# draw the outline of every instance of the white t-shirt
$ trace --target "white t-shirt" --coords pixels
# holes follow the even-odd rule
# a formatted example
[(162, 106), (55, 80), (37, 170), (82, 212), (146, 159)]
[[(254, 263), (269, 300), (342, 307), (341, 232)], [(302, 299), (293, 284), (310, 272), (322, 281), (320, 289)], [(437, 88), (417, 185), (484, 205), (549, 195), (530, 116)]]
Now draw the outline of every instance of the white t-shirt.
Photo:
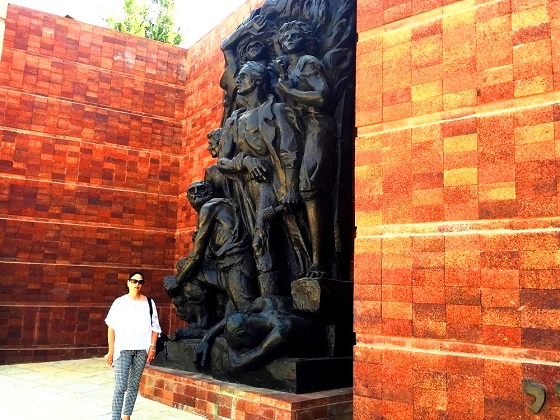
[(106, 324), (115, 330), (115, 339), (113, 361), (119, 358), (121, 350), (144, 350), (148, 351), (151, 343), (151, 332), (161, 333), (157, 311), (154, 301), (152, 300), (153, 315), (150, 321), (150, 314), (149, 305), (147, 300), (137, 300), (133, 299), (127, 295), (123, 295), (115, 300), (112, 305), (105, 320)]

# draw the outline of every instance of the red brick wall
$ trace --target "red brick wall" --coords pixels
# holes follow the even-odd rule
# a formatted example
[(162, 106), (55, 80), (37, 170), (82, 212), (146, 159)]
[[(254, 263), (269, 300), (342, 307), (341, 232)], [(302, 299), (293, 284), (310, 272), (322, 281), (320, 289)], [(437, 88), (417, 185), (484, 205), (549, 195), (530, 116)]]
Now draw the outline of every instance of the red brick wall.
[(181, 49), (16, 6), (9, 5), (0, 70), (0, 299), (0, 363), (31, 360), (35, 361), (102, 353), (106, 350), (104, 317), (112, 300), (123, 292), (128, 271), (142, 268), (148, 281), (144, 292), (156, 298), (164, 330), (168, 331), (178, 323), (161, 285), (164, 275), (170, 274), (174, 268), (181, 160), (184, 152), (187, 50)]
[(358, 344), (355, 348), (354, 418), (359, 419), (495, 419), (534, 418), (528, 406), (534, 400), (522, 392), (522, 378), (528, 378), (547, 386), (548, 399), (538, 418), (560, 418), (560, 400), (554, 396), (554, 383), (560, 380), (557, 351), (560, 347), (559, 244), (558, 129), (560, 80), (558, 74), (560, 10), (558, 1), (536, 0), (392, 1), (358, 0), (358, 17), (356, 187), (355, 326)]

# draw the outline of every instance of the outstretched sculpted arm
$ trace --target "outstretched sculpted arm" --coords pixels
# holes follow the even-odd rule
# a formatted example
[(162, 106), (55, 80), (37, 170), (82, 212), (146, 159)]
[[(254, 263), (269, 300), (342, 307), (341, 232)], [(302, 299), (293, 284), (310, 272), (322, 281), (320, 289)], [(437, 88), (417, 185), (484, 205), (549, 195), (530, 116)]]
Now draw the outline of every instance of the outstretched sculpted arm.
[(256, 16), (244, 23), (239, 26), (231, 35), (222, 42), (221, 48), (225, 56), (226, 53), (232, 54), (232, 59), (235, 59), (235, 50), (239, 42), (242, 38), (248, 34), (256, 36), (266, 24), (266, 17), (263, 15), (256, 15)]
[(224, 332), (224, 329), (227, 321), (226, 317), (216, 324), (205, 334), (200, 343), (196, 346), (193, 357), (193, 362), (200, 368), (206, 367), (212, 346), (215, 339)]

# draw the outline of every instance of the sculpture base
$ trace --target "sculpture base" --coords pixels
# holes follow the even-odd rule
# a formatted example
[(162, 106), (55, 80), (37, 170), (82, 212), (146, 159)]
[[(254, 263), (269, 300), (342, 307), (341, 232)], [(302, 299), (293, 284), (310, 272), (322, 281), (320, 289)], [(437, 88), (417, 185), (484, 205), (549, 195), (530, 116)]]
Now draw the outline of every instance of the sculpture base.
[[(292, 393), (305, 393), (342, 388), (351, 387), (353, 382), (352, 371), (352, 357), (294, 358), (281, 358), (260, 369), (246, 373), (232, 374), (228, 366), (228, 354), (226, 344), (223, 339), (217, 339), (212, 350), (212, 358), (208, 369), (203, 372), (212, 377), (220, 380)], [(196, 373), (199, 373), (193, 361), (194, 349), (200, 340), (195, 339), (177, 341), (167, 341), (165, 350), (159, 353), (151, 365)]]
[(217, 420), (234, 419), (275, 419), (290, 420), (307, 419), (311, 420), (322, 419), (352, 420), (352, 388), (347, 388), (297, 395), (236, 384), (228, 383), (213, 379), (201, 374), (151, 366), (147, 365), (144, 370), (139, 389), (141, 395), (145, 397), (175, 408)]

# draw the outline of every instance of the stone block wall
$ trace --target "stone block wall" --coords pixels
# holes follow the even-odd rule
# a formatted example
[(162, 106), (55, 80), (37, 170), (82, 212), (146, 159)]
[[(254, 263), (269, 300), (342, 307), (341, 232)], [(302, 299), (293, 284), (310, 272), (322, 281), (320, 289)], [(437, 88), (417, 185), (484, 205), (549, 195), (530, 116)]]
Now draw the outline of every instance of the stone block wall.
[(163, 276), (171, 273), (175, 263), (175, 240), (180, 175), (185, 139), (187, 51), (158, 42), (154, 42), (17, 6), (9, 5), (0, 69), (0, 363), (35, 361), (103, 354), (106, 350), (106, 331), (103, 320), (112, 299), (124, 293), (127, 273), (142, 268), (148, 281), (143, 291), (157, 301), (164, 330), (175, 329), (178, 322), (161, 285)]
[(558, 169), (559, 155), (559, 2), (544, 0), (466, 0), (392, 1), (358, 0), (356, 185), (355, 326), (357, 341), (355, 352), (354, 419), (511, 419), (536, 417), (528, 408), (534, 399), (523, 393), (522, 379), (530, 379), (547, 387), (548, 398), (537, 418), (560, 418), (560, 399), (554, 395), (555, 382), (560, 381), (558, 351), (560, 347), (559, 244), (560, 234)]

